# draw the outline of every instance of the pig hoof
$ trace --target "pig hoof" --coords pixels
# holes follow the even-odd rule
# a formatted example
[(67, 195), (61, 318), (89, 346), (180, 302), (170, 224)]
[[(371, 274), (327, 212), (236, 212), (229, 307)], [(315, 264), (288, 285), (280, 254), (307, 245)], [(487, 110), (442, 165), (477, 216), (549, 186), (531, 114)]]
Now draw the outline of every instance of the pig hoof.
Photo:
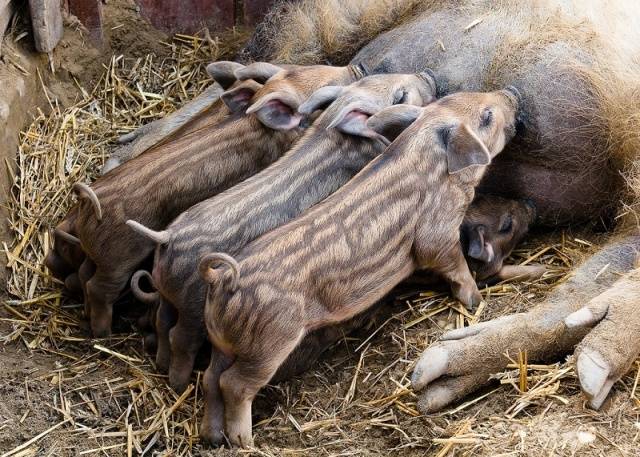
[(154, 334), (149, 334), (143, 337), (143, 347), (146, 353), (150, 355), (152, 355), (156, 353), (157, 347), (157, 342), (156, 335)]
[(200, 436), (205, 442), (211, 446), (215, 447), (219, 447), (223, 445), (227, 444), (227, 440), (224, 434), (221, 430), (211, 430), (203, 425), (203, 429), (200, 432)]
[(156, 354), (156, 358), (155, 360), (158, 371), (163, 374), (167, 374), (169, 370), (170, 362), (170, 357), (168, 351), (164, 351), (158, 348), (157, 347)]
[(173, 388), (176, 393), (181, 394), (185, 391), (189, 383), (189, 378), (185, 379), (184, 380), (184, 376), (176, 376), (170, 369), (169, 376), (169, 385)]
[(65, 278), (65, 287), (69, 293), (76, 297), (80, 297), (82, 293), (82, 289), (80, 281), (78, 274), (73, 273)]
[(591, 301), (583, 308), (568, 316), (564, 321), (568, 327), (581, 327), (591, 330), (575, 349), (576, 370), (582, 390), (589, 402), (591, 408), (598, 409), (602, 406), (614, 384), (631, 368), (640, 354), (640, 342), (637, 337), (640, 333), (640, 314), (637, 310), (637, 298), (640, 294), (640, 283), (634, 276), (618, 281), (617, 287), (613, 287)]
[(478, 289), (474, 286), (473, 288), (465, 289), (461, 289), (459, 293), (457, 293), (455, 298), (457, 298), (466, 308), (471, 309), (475, 308), (479, 305), (482, 300), (482, 296)]
[(99, 339), (107, 338), (111, 336), (111, 331), (110, 324), (108, 325), (101, 323), (95, 322), (93, 318), (91, 321), (91, 329), (93, 337)]
[[(412, 384), (414, 389), (421, 392), (418, 407), (423, 413), (427, 414), (437, 411), (458, 400), (488, 383), (491, 375), (504, 369), (510, 360), (503, 354), (517, 354), (518, 348), (522, 343), (521, 338), (527, 334), (527, 318), (520, 315), (514, 315), (446, 333), (439, 342), (426, 349), (417, 363), (412, 376)], [(542, 333), (536, 343), (551, 345), (552, 341), (547, 341)]]

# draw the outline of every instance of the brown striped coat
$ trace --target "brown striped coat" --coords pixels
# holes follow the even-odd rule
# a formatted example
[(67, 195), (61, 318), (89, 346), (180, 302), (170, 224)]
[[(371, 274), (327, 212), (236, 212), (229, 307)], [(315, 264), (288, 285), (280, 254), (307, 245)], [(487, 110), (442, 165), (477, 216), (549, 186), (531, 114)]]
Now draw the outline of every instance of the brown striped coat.
[[(221, 194), (197, 204), (185, 212), (162, 232), (152, 233), (132, 221), (128, 224), (162, 242), (156, 249), (152, 279), (162, 297), (156, 321), (158, 336), (157, 365), (164, 370), (169, 369), (169, 384), (180, 393), (187, 386), (197, 352), (207, 338), (203, 318), (206, 287), (198, 273), (198, 258), (212, 251), (234, 253), (259, 236), (298, 216), (301, 212), (330, 195), (385, 149), (385, 143), (376, 138), (377, 134), (366, 127), (366, 119), (380, 110), (399, 102), (421, 106), (435, 100), (435, 82), (429, 75), (378, 75), (367, 77), (347, 87), (328, 86), (315, 93), (300, 109), (306, 113), (333, 101), (298, 143), (278, 161), (260, 173)], [(177, 323), (171, 318), (177, 313)]]
[[(154, 244), (126, 227), (125, 221), (134, 217), (150, 228), (161, 229), (184, 210), (198, 202), (224, 190), (257, 172), (281, 156), (301, 134), (300, 119), (294, 116), (297, 107), (296, 100), (308, 97), (314, 89), (327, 84), (348, 84), (361, 75), (350, 67), (315, 66), (311, 67), (292, 67), (273, 76), (263, 87), (255, 81), (249, 81), (223, 94), (223, 100), (235, 113), (213, 127), (190, 133), (159, 148), (152, 149), (101, 177), (90, 188), (83, 191), (84, 198), (79, 201), (75, 224), (76, 232), (87, 257), (80, 269), (80, 281), (84, 286), (85, 304), (94, 336), (104, 336), (110, 333), (113, 302), (126, 287), (133, 272), (153, 250)], [(278, 131), (265, 126), (261, 116), (268, 118), (274, 110), (278, 115), (277, 120), (288, 119), (288, 124)], [(243, 115), (246, 105), (262, 103), (266, 98), (269, 102), (251, 115)]]
[(459, 239), (459, 228), (477, 185), (490, 161), (514, 135), (518, 101), (513, 92), (505, 90), (489, 93), (461, 93), (448, 96), (423, 108), (399, 106), (388, 108), (369, 120), (368, 125), (381, 132), (396, 131), (420, 116), (389, 148), (336, 193), (295, 220), (266, 234), (244, 248), (234, 259), (226, 254), (211, 254), (204, 257), (200, 266), (201, 275), (210, 286), (206, 304), (205, 321), (214, 351), (205, 378), (207, 401), (204, 430), (208, 439), (215, 440), (222, 436), (222, 428), (232, 443), (243, 446), (252, 445), (251, 404), (255, 395), (272, 377), (280, 365), (309, 331), (344, 321), (364, 311), (416, 269), (430, 269), (445, 278), (451, 285), (455, 296), (468, 305), (477, 303), (480, 297), (464, 258)]

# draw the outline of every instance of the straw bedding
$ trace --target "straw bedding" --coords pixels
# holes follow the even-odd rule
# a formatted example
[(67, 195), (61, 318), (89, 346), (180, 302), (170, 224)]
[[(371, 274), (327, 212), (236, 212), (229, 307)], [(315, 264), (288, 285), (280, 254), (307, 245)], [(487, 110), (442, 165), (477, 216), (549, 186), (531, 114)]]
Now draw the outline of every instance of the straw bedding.
[[(5, 247), (9, 260), (8, 300), (3, 303), (0, 338), (4, 345), (0, 359), (0, 393), (7, 403), (0, 408), (0, 455), (171, 455), (236, 454), (227, 450), (206, 451), (197, 438), (202, 408), (201, 371), (194, 375), (192, 385), (180, 397), (170, 390), (146, 354), (133, 324), (139, 308), (122, 310), (111, 340), (88, 340), (81, 305), (63, 296), (62, 287), (46, 273), (41, 261), (51, 244), (51, 230), (74, 201), (69, 189), (75, 181), (91, 181), (112, 149), (117, 136), (169, 113), (202, 91), (209, 83), (203, 65), (231, 52), (224, 41), (203, 36), (177, 36), (171, 44), (172, 56), (166, 59), (113, 57), (96, 87), (84, 91), (79, 103), (64, 109), (51, 97), (49, 113), (41, 112), (23, 132), (10, 204), (13, 243)], [(457, 455), (638, 455), (640, 447), (640, 393), (637, 389), (640, 363), (616, 386), (610, 405), (599, 413), (585, 409), (571, 365), (566, 362), (550, 365), (528, 365), (525, 354), (510, 354), (514, 362), (507, 372), (496, 375), (496, 383), (441, 414), (422, 418), (416, 409), (416, 395), (411, 391), (409, 380), (413, 365), (424, 348), (444, 330), (526, 309), (540, 301), (551, 287), (564, 279), (575, 261), (594, 250), (594, 235), (563, 233), (536, 236), (512, 255), (511, 263), (539, 262), (551, 267), (545, 278), (532, 284), (500, 284), (484, 291), (485, 303), (475, 312), (467, 311), (441, 291), (396, 290), (389, 298), (390, 303), (370, 326), (344, 339), (320, 359), (315, 369), (300, 378), (265, 389), (255, 403), (255, 433), (259, 449), (238, 452), (266, 456), (297, 455)]]

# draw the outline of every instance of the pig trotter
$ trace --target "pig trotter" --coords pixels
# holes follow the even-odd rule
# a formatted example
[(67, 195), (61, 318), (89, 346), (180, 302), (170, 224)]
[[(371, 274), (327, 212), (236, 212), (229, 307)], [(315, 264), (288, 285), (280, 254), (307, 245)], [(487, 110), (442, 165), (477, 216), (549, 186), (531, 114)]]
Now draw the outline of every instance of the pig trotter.
[[(185, 390), (188, 385), (195, 363), (195, 361), (198, 351), (206, 341), (206, 334), (203, 327), (200, 322), (187, 319), (182, 315), (178, 315), (178, 319), (176, 324), (169, 332), (170, 353), (169, 376), (169, 384), (176, 392), (181, 393)], [(163, 348), (159, 348), (157, 355), (157, 361), (168, 352)]]
[(218, 446), (226, 443), (226, 439), (224, 432), (224, 404), (220, 387), (220, 376), (232, 363), (233, 359), (214, 349), (213, 350), (210, 364), (204, 374), (203, 383), (205, 398), (205, 408), (203, 422), (200, 431), (200, 436), (211, 445)]
[(640, 299), (640, 269), (633, 269), (639, 241), (635, 236), (606, 247), (578, 268), (571, 279), (557, 288), (545, 302), (528, 312), (504, 317), (445, 333), (439, 342), (433, 345), (423, 353), (414, 370), (412, 381), (414, 389), (421, 391), (420, 410), (425, 413), (437, 411), (488, 383), (490, 375), (505, 370), (510, 358), (515, 358), (520, 350), (528, 350), (529, 360), (536, 361), (555, 360), (575, 348), (577, 374), (582, 388), (592, 407), (597, 409), (602, 405), (615, 382), (626, 373), (640, 354), (640, 316), (637, 312), (637, 304)]
[(564, 320), (568, 328), (581, 327), (592, 328), (575, 350), (576, 360), (576, 370), (582, 389), (592, 408), (599, 409), (602, 405), (614, 383), (626, 373), (640, 354), (640, 315), (637, 311), (637, 306), (640, 299), (640, 271), (635, 271), (619, 280), (609, 289), (592, 300), (584, 307), (570, 315)]
[(519, 349), (527, 349), (532, 352), (534, 345), (541, 349), (555, 339), (546, 337), (553, 336), (553, 330), (548, 334), (529, 327), (530, 320), (522, 314), (503, 317), (495, 320), (447, 333), (441, 338), (444, 340), (427, 349), (422, 355), (415, 368), (412, 377), (412, 384), (415, 390), (422, 391), (418, 406), (423, 413), (429, 413), (440, 410), (449, 404), (460, 399), (488, 383), (490, 375), (503, 370), (509, 362), (507, 356), (516, 357)]

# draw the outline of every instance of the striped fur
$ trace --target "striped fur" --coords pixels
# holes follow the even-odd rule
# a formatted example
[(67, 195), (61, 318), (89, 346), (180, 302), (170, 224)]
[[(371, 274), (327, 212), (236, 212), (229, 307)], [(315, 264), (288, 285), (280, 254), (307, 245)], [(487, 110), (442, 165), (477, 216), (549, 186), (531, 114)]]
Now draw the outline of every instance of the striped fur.
[[(384, 144), (378, 140), (343, 133), (339, 122), (337, 128), (327, 129), (347, 105), (355, 114), (367, 109), (372, 114), (396, 102), (400, 93), (406, 93), (406, 102), (421, 105), (432, 101), (435, 92), (427, 80), (415, 75), (378, 75), (365, 78), (343, 89), (342, 94), (318, 119), (299, 142), (279, 160), (262, 172), (221, 194), (192, 207), (177, 218), (166, 230), (169, 241), (156, 249), (153, 273), (155, 285), (163, 296), (157, 322), (158, 341), (157, 364), (162, 369), (169, 369), (170, 385), (178, 391), (183, 390), (188, 383), (197, 351), (206, 340), (206, 330), (203, 323), (203, 314), (206, 289), (198, 273), (197, 262), (202, 255), (212, 251), (221, 251), (234, 254), (257, 237), (294, 218), (306, 209), (325, 198), (344, 184), (384, 149)], [(164, 320), (164, 316), (173, 316), (177, 311), (178, 319), (169, 339), (169, 329), (174, 322)]]
[[(75, 223), (76, 233), (87, 256), (80, 279), (84, 286), (85, 304), (90, 318), (92, 331), (95, 336), (109, 335), (111, 324), (112, 304), (127, 285), (132, 274), (143, 260), (153, 251), (154, 244), (125, 226), (126, 219), (135, 219), (152, 229), (162, 229), (176, 216), (192, 205), (222, 191), (256, 173), (280, 157), (299, 136), (301, 128), (288, 131), (275, 131), (264, 126), (255, 116), (238, 113), (222, 120), (219, 124), (187, 134), (146, 152), (98, 179), (91, 187), (100, 202), (103, 218), (101, 222), (96, 219), (93, 209), (84, 200), (79, 202)], [(349, 84), (355, 77), (351, 67), (291, 67), (280, 72), (255, 93), (251, 101), (259, 100), (273, 91), (285, 92), (301, 99), (308, 97), (312, 91), (326, 84)]]
[[(270, 232), (248, 245), (236, 257), (240, 273), (238, 289), (233, 292), (223, 281), (211, 283), (206, 304), (205, 321), (214, 350), (206, 378), (207, 398), (205, 436), (215, 440), (217, 424), (224, 422), (226, 434), (234, 445), (251, 445), (251, 403), (255, 394), (270, 380), (278, 368), (309, 331), (344, 321), (364, 311), (416, 269), (427, 268), (439, 273), (452, 284), (456, 296), (469, 299), (467, 288), (476, 288), (466, 264), (459, 241), (459, 227), (486, 166), (475, 166), (451, 175), (448, 168), (450, 145), (460, 140), (455, 136), (445, 141), (443, 132), (462, 123), (480, 139), (493, 157), (515, 133), (515, 102), (503, 91), (484, 94), (460, 93), (445, 98), (424, 108), (421, 116), (390, 147), (337, 192), (293, 221)], [(494, 119), (490, 127), (481, 128), (479, 118), (487, 107), (493, 107)], [(229, 275), (202, 275), (207, 278)], [(218, 360), (227, 360), (222, 368)], [(215, 401), (223, 397), (224, 405)]]

